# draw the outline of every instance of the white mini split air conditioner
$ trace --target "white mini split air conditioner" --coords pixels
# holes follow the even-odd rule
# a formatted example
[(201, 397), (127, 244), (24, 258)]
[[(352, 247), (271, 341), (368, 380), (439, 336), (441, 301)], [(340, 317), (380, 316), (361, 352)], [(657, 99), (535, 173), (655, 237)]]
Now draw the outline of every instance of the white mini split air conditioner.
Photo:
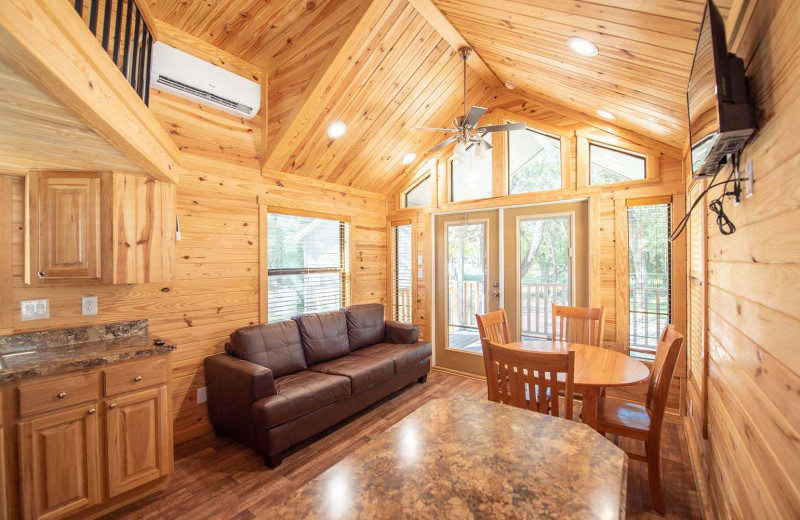
[(156, 42), (152, 47), (151, 87), (171, 93), (221, 110), (248, 119), (253, 117), (258, 112), (260, 104), (260, 85), (255, 82), (160, 42)]

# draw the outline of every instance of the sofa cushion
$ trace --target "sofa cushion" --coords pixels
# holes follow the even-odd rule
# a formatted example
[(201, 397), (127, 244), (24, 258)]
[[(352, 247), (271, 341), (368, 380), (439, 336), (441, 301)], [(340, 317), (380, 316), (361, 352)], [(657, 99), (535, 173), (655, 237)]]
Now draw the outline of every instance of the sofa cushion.
[(347, 323), (347, 327), (350, 349), (352, 351), (378, 343), (383, 341), (385, 330), (385, 313), (384, 306), (379, 303), (366, 304), (356, 305), (345, 308)]
[(253, 404), (254, 423), (261, 428), (270, 428), (284, 423), (340, 400), (348, 398), (351, 393), (351, 387), (350, 380), (346, 377), (321, 373), (316, 371), (306, 370), (275, 379), (277, 394), (260, 399)]
[(379, 343), (375, 345), (361, 349), (353, 353), (352, 356), (371, 357), (379, 359), (392, 360), (394, 367), (394, 373), (397, 374), (410, 367), (417, 365), (425, 359), (431, 356), (431, 344), (424, 341), (412, 344), (401, 344)]
[(304, 314), (293, 318), (298, 324), (306, 361), (310, 365), (330, 360), (349, 354), (349, 348), (345, 313), (342, 310), (324, 313)]
[(250, 326), (238, 329), (230, 335), (230, 353), (239, 358), (271, 369), (275, 378), (303, 370), (307, 367), (298, 327), (294, 321), (290, 320), (275, 323)]
[(310, 366), (308, 370), (329, 374), (345, 376), (350, 379), (352, 387), (352, 394), (356, 394), (392, 377), (394, 373), (394, 367), (391, 360), (372, 357), (365, 357), (349, 355), (329, 361)]

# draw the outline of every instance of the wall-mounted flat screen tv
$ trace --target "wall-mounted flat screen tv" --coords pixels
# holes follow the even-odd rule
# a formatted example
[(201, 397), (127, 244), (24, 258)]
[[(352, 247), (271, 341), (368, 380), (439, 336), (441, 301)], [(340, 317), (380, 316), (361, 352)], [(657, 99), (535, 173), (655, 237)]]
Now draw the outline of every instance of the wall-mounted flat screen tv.
[(753, 111), (747, 99), (747, 88), (743, 61), (733, 54), (729, 54), (727, 47), (724, 20), (713, 2), (709, 0), (704, 12), (687, 90), (687, 95), (692, 169), (695, 177), (713, 176), (731, 153), (738, 153), (754, 130)]

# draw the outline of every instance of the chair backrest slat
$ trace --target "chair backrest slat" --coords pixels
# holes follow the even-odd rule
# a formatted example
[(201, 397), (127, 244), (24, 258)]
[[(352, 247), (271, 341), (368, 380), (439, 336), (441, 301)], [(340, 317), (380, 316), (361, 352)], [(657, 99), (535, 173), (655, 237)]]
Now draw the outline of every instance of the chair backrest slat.
[[(506, 344), (511, 342), (507, 315), (504, 309), (500, 309), (483, 315), (476, 314), (476, 320), (483, 353), (485, 374), (489, 374), (488, 355), (488, 347), (489, 343)], [(487, 385), (487, 392), (490, 400), (497, 401), (498, 397), (496, 390), (491, 385)]]
[(654, 361), (646, 399), (646, 407), (650, 414), (651, 424), (649, 435), (649, 441), (655, 444), (659, 441), (668, 395), (684, 340), (684, 336), (675, 331), (673, 324), (668, 324), (662, 332)]
[(592, 308), (572, 307), (552, 305), (552, 327), (554, 339), (601, 347), (604, 332), (605, 308)]
[[(556, 416), (560, 416), (559, 390), (564, 390), (564, 417), (571, 420), (573, 416), (574, 390), (574, 351), (560, 352), (535, 352), (513, 347), (488, 342), (485, 357), (487, 361), (487, 384), (489, 388), (489, 400)], [(564, 374), (564, 381), (559, 381), (558, 374)]]

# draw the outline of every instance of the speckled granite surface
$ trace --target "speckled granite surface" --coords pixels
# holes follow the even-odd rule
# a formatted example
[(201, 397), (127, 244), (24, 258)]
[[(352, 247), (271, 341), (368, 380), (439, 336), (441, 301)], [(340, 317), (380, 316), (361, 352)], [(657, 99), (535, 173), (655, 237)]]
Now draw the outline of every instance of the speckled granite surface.
[(0, 336), (0, 383), (27, 378), (51, 375), (80, 370), (94, 366), (108, 364), (167, 353), (175, 349), (174, 344), (155, 345), (154, 341), (159, 338), (149, 335), (147, 319), (128, 322), (79, 327), (67, 329)]
[(478, 518), (609, 519), (624, 518), (627, 480), (627, 457), (622, 450), (585, 425), (495, 403), (448, 399), (437, 399), (428, 403), (304, 486), (286, 501), (273, 505), (275, 518)]

